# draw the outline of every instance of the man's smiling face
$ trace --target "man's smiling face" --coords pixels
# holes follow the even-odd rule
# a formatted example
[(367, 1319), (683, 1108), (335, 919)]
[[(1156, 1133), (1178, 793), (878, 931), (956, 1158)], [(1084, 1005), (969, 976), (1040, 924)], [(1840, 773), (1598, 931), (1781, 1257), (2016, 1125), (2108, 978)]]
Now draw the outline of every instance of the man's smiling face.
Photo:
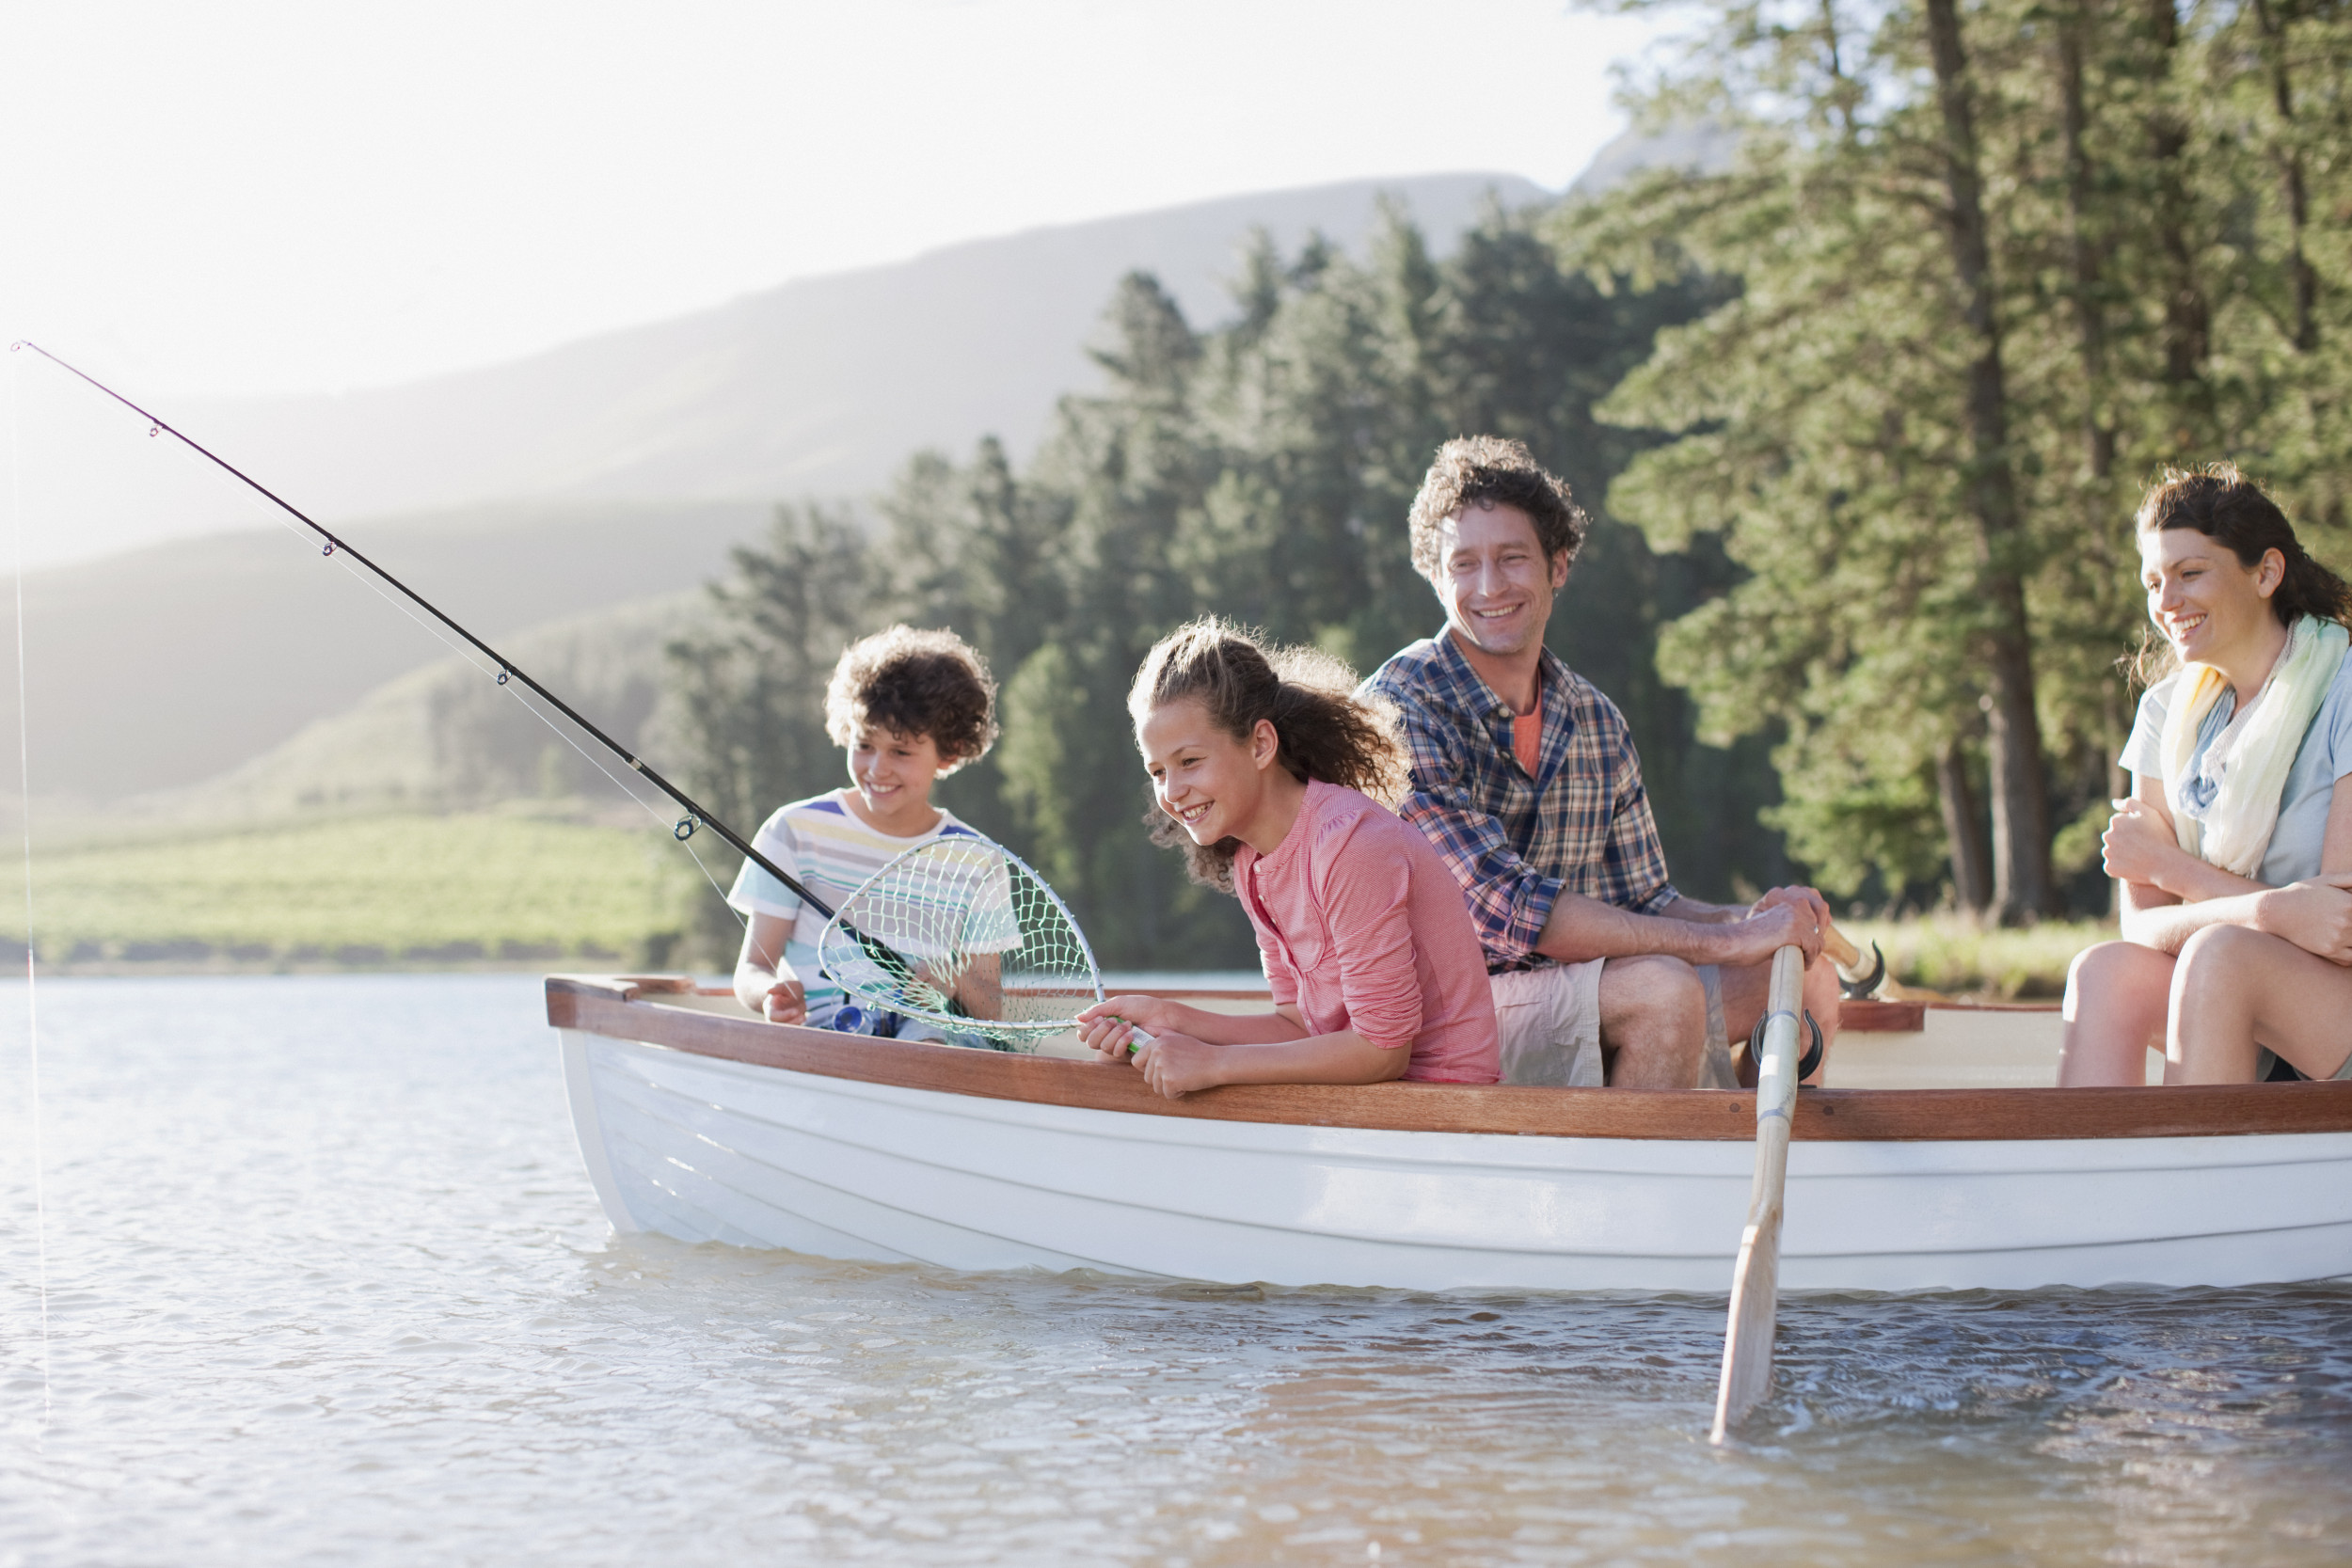
[(1479, 652), (1505, 659), (1521, 654), (1542, 640), (1554, 599), (1568, 576), (1569, 557), (1565, 551), (1545, 557), (1533, 520), (1521, 510), (1506, 504), (1473, 504), (1449, 517), (1440, 530), (1438, 570), (1432, 582), (1446, 607), (1449, 626), (1455, 636)]

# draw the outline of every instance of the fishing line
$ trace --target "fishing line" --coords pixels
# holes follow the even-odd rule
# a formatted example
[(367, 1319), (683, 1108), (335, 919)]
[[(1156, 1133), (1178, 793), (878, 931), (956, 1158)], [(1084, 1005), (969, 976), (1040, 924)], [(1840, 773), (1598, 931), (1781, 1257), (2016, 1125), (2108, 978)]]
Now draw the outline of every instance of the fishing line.
[(9, 379), (9, 425), (11, 490), (10, 521), (17, 692), (19, 707), (20, 811), (23, 831), (27, 1036), (37, 1254), (37, 1280), (43, 1400), (42, 1416), (44, 1428), (52, 1413), (50, 1326), (46, 1292), (45, 1189), (34, 926), (33, 847), (30, 827), (29, 730), (23, 585), (23, 470), (20, 402), (21, 368), (15, 366)]
[[(528, 713), (609, 781), (621, 793), (678, 842), (739, 926), (748, 924), (746, 918), (726, 902), (728, 893), (691, 844), (691, 835), (679, 839), (673, 822), (564, 728), (530, 701), (521, 687), (502, 680), (498, 685)], [(481, 663), (470, 648), (453, 640), (440, 626), (419, 613), (410, 604), (389, 593), (376, 578), (347, 558), (336, 562), (348, 576), (447, 647), (453, 656), (480, 674), (495, 677), (496, 672)], [(300, 530), (280, 512), (258, 507), (246, 498), (248, 508), (297, 539), (304, 537)], [(184, 443), (175, 443), (171, 449), (180, 460), (210, 482), (215, 475)]]
[[(230, 475), (326, 541), (322, 555), (342, 553), (405, 597), (497, 665), (497, 683), (519, 682), (687, 812), (672, 828), (674, 837), (683, 843), (706, 826), (812, 908), (830, 918), (831, 908), (722, 821), (532, 677), (358, 549), (257, 481), (154, 414), (28, 340), (11, 343), (11, 351), (28, 349), (150, 422), (150, 436), (166, 435)], [(705, 876), (717, 885), (706, 866)]]
[[(521, 687), (501, 679), (497, 684), (527, 712), (609, 781), (621, 793), (678, 842), (739, 926), (748, 925), (746, 918), (726, 902), (728, 893), (691, 844), (691, 835), (678, 837), (674, 822), (541, 709), (530, 702)], [(370, 570), (362, 570), (346, 550), (337, 562), (344, 573), (443, 644), (456, 657), (482, 675), (494, 677), (498, 673), (481, 663), (470, 647), (453, 641), (441, 626), (427, 619), (403, 598), (393, 596)], [(257, 506), (246, 497), (247, 507), (299, 540), (304, 535), (283, 513)], [(199, 463), (191, 443), (179, 441), (170, 448), (180, 460), (210, 481), (214, 472)]]
[[(504, 680), (497, 684), (523, 709), (576, 752), (657, 824), (672, 833), (724, 904), (727, 893), (687, 838), (678, 838), (672, 821), (539, 707), (531, 703), (521, 688)], [(470, 649), (452, 640), (442, 628), (417, 612), (411, 606), (391, 594), (376, 578), (347, 559), (338, 562), (345, 573), (449, 648), (453, 656), (482, 675), (493, 676), (496, 673), (480, 663)], [(279, 513), (264, 511), (260, 514), (298, 539), (302, 533)], [(192, 467), (210, 476), (184, 447), (175, 445), (174, 451)], [(730, 903), (726, 906), (739, 926), (748, 922)]]

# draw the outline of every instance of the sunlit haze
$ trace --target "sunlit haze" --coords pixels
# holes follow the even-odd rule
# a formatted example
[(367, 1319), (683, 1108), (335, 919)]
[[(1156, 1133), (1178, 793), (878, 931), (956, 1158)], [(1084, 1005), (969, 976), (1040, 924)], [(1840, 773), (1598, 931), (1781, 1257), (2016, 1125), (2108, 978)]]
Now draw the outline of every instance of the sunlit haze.
[(1557, 189), (1623, 124), (1611, 101), (1610, 64), (1640, 47), (1647, 24), (1576, 11), (1556, 0), (866, 0), (860, 4), (10, 4), (2, 5), (10, 70), (0, 107), (8, 241), (0, 250), (0, 332), (32, 337), (156, 396), (311, 391), (375, 386), (504, 359), (595, 331), (685, 311), (800, 277), (895, 260), (959, 240), (1273, 187), (1459, 168), (1518, 173)]

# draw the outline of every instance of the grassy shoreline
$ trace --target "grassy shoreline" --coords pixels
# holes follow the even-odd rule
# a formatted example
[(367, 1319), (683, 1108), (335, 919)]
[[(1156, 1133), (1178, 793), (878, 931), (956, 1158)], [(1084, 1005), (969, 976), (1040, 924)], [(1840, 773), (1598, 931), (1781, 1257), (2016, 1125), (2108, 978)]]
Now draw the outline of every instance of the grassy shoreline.
[[(58, 974), (251, 974), (670, 969), (713, 962), (690, 944), (698, 902), (717, 896), (668, 833), (508, 812), (446, 816), (388, 815), (206, 831), (65, 846), (34, 857), (33, 926), (42, 973)], [(2116, 933), (2102, 921), (2053, 922), (2014, 930), (1985, 927), (1950, 913), (1897, 920), (1852, 920), (1845, 928), (1861, 944), (1876, 940), (1887, 955), (1892, 993), (2029, 1001), (2058, 997), (2074, 954)], [(23, 961), (22, 903), (0, 898), (0, 963)]]
[[(244, 973), (662, 965), (679, 959), (694, 896), (714, 896), (668, 834), (513, 815), (388, 816), (190, 833), (183, 836), (72, 847), (35, 855), (31, 919), (35, 952), (46, 973)], [(25, 933), (20, 904), (13, 919), (0, 919), (0, 942), (21, 961)]]
[(1983, 925), (1956, 914), (1940, 913), (1899, 920), (1859, 920), (1840, 926), (1863, 948), (1875, 940), (1885, 954), (1890, 980), (1886, 994), (1932, 999), (2052, 1001), (2062, 996), (2067, 969), (2075, 954), (2094, 943), (2117, 939), (2117, 927), (2107, 921), (2050, 921), (2030, 927), (2006, 929)]

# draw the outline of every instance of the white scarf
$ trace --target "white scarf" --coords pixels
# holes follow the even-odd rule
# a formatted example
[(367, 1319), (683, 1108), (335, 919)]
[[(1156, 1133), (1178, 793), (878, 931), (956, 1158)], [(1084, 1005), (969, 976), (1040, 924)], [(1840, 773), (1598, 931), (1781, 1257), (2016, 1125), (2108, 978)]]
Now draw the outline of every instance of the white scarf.
[(2166, 778), (2173, 795), (2173, 818), (2180, 847), (2218, 867), (2250, 879), (2259, 867), (2276, 826), (2287, 776), (2309, 727), (2334, 681), (2352, 640), (2343, 626), (2305, 616), (2290, 627), (2289, 640), (2258, 694), (2226, 763), (2213, 805), (2202, 824), (2179, 807), (2203, 721), (2230, 683), (2218, 669), (2205, 664), (2185, 664), (2166, 718), (2160, 745)]

